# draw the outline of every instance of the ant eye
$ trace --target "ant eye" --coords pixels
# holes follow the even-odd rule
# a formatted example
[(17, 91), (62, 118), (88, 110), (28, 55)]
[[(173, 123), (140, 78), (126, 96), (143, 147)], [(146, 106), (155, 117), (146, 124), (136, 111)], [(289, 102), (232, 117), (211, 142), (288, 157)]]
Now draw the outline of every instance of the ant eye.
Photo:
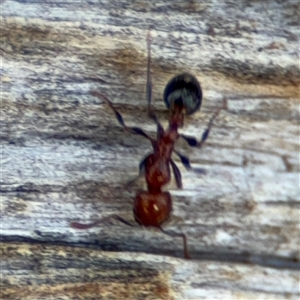
[(163, 97), (166, 105), (169, 110), (175, 105), (181, 104), (185, 109), (187, 115), (192, 114), (200, 108), (202, 100), (202, 90), (198, 81), (195, 76), (188, 73), (183, 73), (174, 77), (170, 80), (165, 88)]

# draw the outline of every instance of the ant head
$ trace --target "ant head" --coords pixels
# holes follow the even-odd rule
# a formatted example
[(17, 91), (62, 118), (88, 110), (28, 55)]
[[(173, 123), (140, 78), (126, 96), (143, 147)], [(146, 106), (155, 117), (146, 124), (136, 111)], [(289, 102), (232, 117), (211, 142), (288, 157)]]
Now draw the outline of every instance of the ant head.
[(178, 106), (184, 108), (187, 115), (189, 115), (200, 109), (202, 98), (202, 90), (200, 85), (197, 79), (192, 75), (188, 73), (183, 73), (174, 77), (170, 80), (165, 88), (164, 93), (164, 101), (168, 109), (173, 110), (174, 106)]

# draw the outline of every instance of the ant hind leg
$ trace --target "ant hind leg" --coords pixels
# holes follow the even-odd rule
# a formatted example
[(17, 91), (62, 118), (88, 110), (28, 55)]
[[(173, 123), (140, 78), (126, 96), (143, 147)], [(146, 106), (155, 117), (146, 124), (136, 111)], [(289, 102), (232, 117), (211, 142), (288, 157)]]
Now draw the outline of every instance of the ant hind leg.
[(182, 233), (173, 233), (165, 231), (162, 227), (159, 226), (158, 228), (165, 234), (171, 237), (181, 237), (183, 240), (183, 244), (184, 258), (187, 259), (191, 259), (191, 257), (188, 250), (187, 239), (186, 235)]
[(119, 221), (129, 226), (133, 226), (133, 225), (121, 217), (117, 215), (114, 214), (99, 220), (93, 222), (88, 224), (84, 224), (76, 222), (71, 222), (70, 224), (72, 228), (81, 229), (88, 229), (94, 227), (107, 221), (111, 219), (114, 219)]

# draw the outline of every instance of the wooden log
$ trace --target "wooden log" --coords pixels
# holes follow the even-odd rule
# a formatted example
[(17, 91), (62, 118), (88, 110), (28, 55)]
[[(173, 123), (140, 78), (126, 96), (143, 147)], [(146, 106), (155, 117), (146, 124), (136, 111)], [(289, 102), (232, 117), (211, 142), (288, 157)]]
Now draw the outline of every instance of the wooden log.
[[(128, 125), (141, 127), (155, 137), (156, 126), (147, 117), (147, 104), (145, 94), (147, 53), (146, 48), (146, 36), (150, 26), (152, 37), (152, 66), (154, 108), (163, 124), (167, 126), (168, 112), (162, 101), (163, 90), (169, 79), (180, 72), (187, 71), (196, 75), (202, 85), (204, 98), (200, 112), (186, 118), (182, 132), (200, 139), (210, 117), (220, 105), (223, 97), (227, 99), (228, 107), (217, 119), (205, 146), (200, 149), (191, 149), (181, 140), (175, 148), (189, 156), (193, 168), (205, 168), (207, 175), (198, 175), (183, 168), (175, 157), (183, 177), (183, 190), (178, 190), (173, 182), (166, 188), (172, 192), (174, 207), (171, 220), (163, 227), (168, 231), (186, 233), (192, 258), (204, 260), (194, 264), (211, 264), (217, 268), (228, 266), (224, 261), (253, 263), (267, 269), (278, 290), (285, 291), (284, 284), (276, 281), (282, 272), (293, 281), (293, 272), (280, 269), (299, 269), (299, 51), (299, 3), (294, 1), (210, 1), (157, 1), (153, 2), (135, 1), (79, 1), (34, 2), (2, 1), (1, 40), (2, 64), (1, 85), (1, 146), (2, 150), (1, 207), (1, 238), (8, 243), (27, 242), (19, 247), (33, 247), (30, 243), (63, 244), (119, 252), (118, 263), (123, 257), (152, 260), (143, 253), (182, 257), (182, 242), (180, 238), (173, 239), (155, 230), (142, 228), (136, 224), (132, 227), (113, 221), (85, 231), (70, 228), (70, 221), (88, 222), (113, 214), (118, 214), (133, 223), (132, 206), (136, 191), (146, 188), (142, 178), (129, 188), (125, 184), (138, 174), (138, 162), (152, 149), (148, 141), (123, 131), (118, 124), (110, 108), (100, 100), (90, 95), (90, 91), (96, 90), (106, 95), (120, 112)], [(175, 260), (181, 266), (192, 266), (188, 262)], [(181, 297), (198, 298), (198, 294), (191, 293)], [(261, 295), (274, 299), (263, 289)], [(244, 267), (249, 277), (253, 269)], [(250, 288), (248, 298), (252, 297)]]

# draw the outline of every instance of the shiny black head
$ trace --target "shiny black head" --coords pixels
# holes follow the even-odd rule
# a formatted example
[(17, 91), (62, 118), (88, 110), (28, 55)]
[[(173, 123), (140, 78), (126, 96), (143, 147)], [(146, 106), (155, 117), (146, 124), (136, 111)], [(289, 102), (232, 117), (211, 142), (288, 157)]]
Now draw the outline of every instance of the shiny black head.
[(176, 105), (182, 106), (185, 110), (187, 115), (189, 115), (200, 109), (201, 104), (202, 100), (202, 92), (200, 84), (194, 76), (188, 73), (183, 73), (174, 77), (170, 80), (165, 88), (164, 93), (164, 101), (168, 109), (172, 109)]

